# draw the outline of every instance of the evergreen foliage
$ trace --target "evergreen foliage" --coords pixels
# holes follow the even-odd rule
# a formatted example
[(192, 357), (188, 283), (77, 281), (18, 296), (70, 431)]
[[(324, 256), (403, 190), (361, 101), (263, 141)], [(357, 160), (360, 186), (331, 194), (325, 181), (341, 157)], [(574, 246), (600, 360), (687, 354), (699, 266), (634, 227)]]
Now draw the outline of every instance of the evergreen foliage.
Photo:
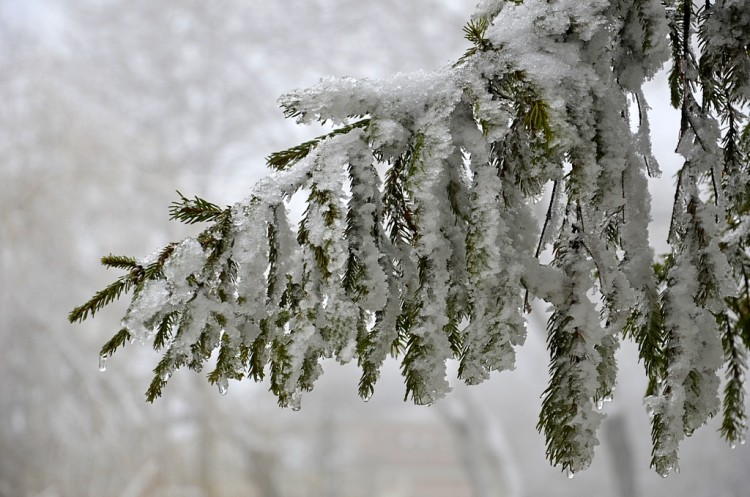
[[(286, 115), (302, 123), (318, 121), (335, 125), (335, 131), (267, 158), (273, 173), (253, 188), (247, 199), (225, 209), (200, 198), (181, 198), (170, 207), (171, 218), (187, 223), (209, 223), (205, 231), (141, 260), (109, 255), (101, 263), (127, 273), (69, 314), (70, 320), (81, 322), (127, 292), (134, 292), (121, 329), (101, 350), (105, 359), (131, 339), (150, 340), (162, 354), (146, 396), (150, 402), (160, 396), (172, 372), (183, 366), (199, 371), (216, 349), (216, 365), (207, 378), (225, 393), (230, 379), (268, 380), (281, 405), (299, 409), (302, 392), (311, 390), (322, 371), (320, 359), (357, 360), (362, 370), (358, 393), (366, 400), (373, 394), (381, 365), (389, 353), (400, 358), (408, 398), (419, 404), (432, 404), (449, 392), (445, 361), (457, 359), (460, 379), (473, 385), (515, 365), (515, 348), (525, 341), (524, 311), (533, 296), (553, 306), (548, 325), (550, 383), (544, 394), (538, 428), (546, 436), (549, 461), (572, 473), (587, 469), (594, 455), (602, 403), (613, 395), (617, 370), (615, 353), (622, 338), (635, 340), (649, 381), (646, 401), (652, 415), (653, 467), (664, 476), (677, 466), (679, 443), (716, 414), (722, 413), (721, 435), (733, 444), (743, 442), (746, 430), (744, 382), (750, 338), (750, 128), (745, 114), (750, 93), (750, 2), (726, 0), (696, 4), (686, 0), (597, 0), (519, 1), (483, 0), (463, 31), (472, 45), (455, 64), (435, 72), (398, 75), (382, 81), (331, 78), (310, 89), (291, 92), (279, 99)], [(678, 152), (685, 160), (677, 178), (667, 257), (657, 261), (648, 242), (648, 177), (660, 173), (649, 142), (648, 107), (640, 86), (668, 63), (671, 103), (681, 111)], [(298, 191), (307, 192), (306, 210), (298, 227), (288, 220), (285, 202)], [(547, 189), (551, 193), (544, 221), (539, 224), (531, 209)], [(723, 366), (726, 377), (721, 408), (720, 375)], [(631, 126), (631, 109), (637, 108), (636, 125)]]

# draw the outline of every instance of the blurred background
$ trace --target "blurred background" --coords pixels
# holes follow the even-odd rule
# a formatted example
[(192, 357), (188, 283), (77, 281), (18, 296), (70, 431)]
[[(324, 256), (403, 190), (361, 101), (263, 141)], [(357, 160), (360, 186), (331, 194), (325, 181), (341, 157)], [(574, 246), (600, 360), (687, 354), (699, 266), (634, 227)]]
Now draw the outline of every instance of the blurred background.
[[(600, 433), (601, 442), (593, 467), (571, 480), (546, 462), (544, 442), (535, 427), (548, 372), (543, 316), (531, 316), (529, 341), (519, 352), (518, 367), (474, 388), (456, 385), (453, 394), (433, 407), (416, 407), (403, 402), (403, 386), (395, 361), (387, 364), (373, 400), (365, 404), (356, 396), (357, 367), (331, 364), (300, 412), (280, 410), (264, 385), (233, 382), (224, 398), (199, 375), (185, 370), (175, 375), (161, 400), (147, 405), (144, 394), (157, 358), (148, 346), (130, 345), (110, 360), (107, 372), (98, 372), (98, 348), (116, 331), (124, 306), (114, 306), (84, 325), (69, 326), (66, 313), (119, 275), (97, 266), (98, 257), (110, 253), (140, 256), (195, 232), (168, 220), (167, 208), (178, 190), (225, 205), (240, 200), (253, 183), (266, 174), (263, 157), (320, 133), (285, 121), (275, 102), (282, 92), (316, 83), (321, 76), (382, 77), (395, 72), (439, 68), (460, 56), (467, 46), (460, 32), (476, 0), (289, 0), (272, 2), (256, 0), (0, 0), (0, 497), (199, 497), (572, 496), (748, 496), (750, 448), (742, 446), (732, 450), (719, 439), (715, 420), (682, 445), (680, 473), (661, 480), (650, 468), (650, 423), (640, 400), (646, 384), (633, 344), (624, 344), (620, 352), (620, 382)], [(653, 244), (663, 250), (675, 160), (676, 126), (661, 75), (649, 87), (655, 147), (666, 174), (651, 184), (655, 198)]]

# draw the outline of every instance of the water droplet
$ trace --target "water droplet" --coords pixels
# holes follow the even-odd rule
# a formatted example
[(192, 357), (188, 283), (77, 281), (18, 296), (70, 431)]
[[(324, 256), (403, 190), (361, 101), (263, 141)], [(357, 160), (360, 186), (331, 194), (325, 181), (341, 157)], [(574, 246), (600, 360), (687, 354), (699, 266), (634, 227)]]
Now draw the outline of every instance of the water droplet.
[(658, 474), (663, 478), (667, 478), (674, 468), (675, 467), (673, 463), (667, 463), (664, 465), (657, 465), (656, 469)]
[(161, 376), (162, 381), (167, 382), (170, 378), (171, 377), (171, 373), (169, 372), (164, 372)]
[(575, 475), (575, 472), (570, 470), (568, 470), (567, 477), (569, 479), (573, 479)]
[(220, 380), (217, 384), (219, 392), (222, 396), (226, 395), (228, 391), (228, 384), (227, 380)]
[(292, 411), (297, 412), (301, 410), (301, 405), (297, 404), (291, 406)]
[(107, 356), (102, 354), (99, 358), (99, 371), (101, 372), (105, 372), (107, 368)]
[(745, 445), (746, 441), (743, 437), (740, 441), (740, 445)]
[(363, 401), (366, 403), (370, 401), (372, 397), (372, 393), (368, 393), (364, 396), (362, 396)]
[(733, 450), (735, 450), (737, 446), (734, 442), (730, 444), (730, 448)]

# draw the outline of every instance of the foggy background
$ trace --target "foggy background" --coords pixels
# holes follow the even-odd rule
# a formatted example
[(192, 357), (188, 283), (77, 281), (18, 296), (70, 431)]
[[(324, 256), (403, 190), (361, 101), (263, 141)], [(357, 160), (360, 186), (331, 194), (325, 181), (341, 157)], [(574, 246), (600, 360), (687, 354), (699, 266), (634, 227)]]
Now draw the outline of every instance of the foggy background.
[[(284, 120), (275, 100), (282, 92), (315, 84), (322, 75), (382, 77), (397, 71), (439, 68), (460, 56), (468, 45), (460, 32), (476, 0), (220, 0), (0, 0), (0, 497), (189, 497), (582, 496), (748, 496), (750, 451), (746, 445), (732, 450), (718, 438), (717, 419), (682, 445), (680, 474), (663, 479), (650, 470), (650, 425), (641, 401), (646, 381), (633, 344), (625, 343), (619, 355), (620, 377), (614, 401), (608, 404), (593, 467), (571, 480), (546, 462), (544, 441), (535, 429), (548, 367), (543, 317), (531, 316), (528, 343), (518, 351), (518, 367), (474, 388), (461, 387), (432, 408), (403, 403), (403, 385), (395, 361), (387, 364), (372, 400), (366, 404), (356, 396), (357, 367), (330, 364), (299, 412), (278, 409), (265, 384), (233, 383), (224, 398), (199, 374), (182, 370), (172, 378), (163, 398), (151, 406), (144, 397), (157, 357), (148, 346), (128, 345), (111, 359), (106, 373), (97, 371), (98, 348), (118, 330), (124, 302), (83, 325), (69, 326), (66, 313), (120, 275), (97, 266), (98, 258), (108, 253), (143, 256), (169, 242), (194, 234), (196, 230), (168, 221), (167, 207), (179, 191), (221, 204), (235, 203), (265, 173), (263, 157), (321, 133)], [(670, 110), (663, 76), (649, 86), (654, 145), (666, 174), (650, 185), (655, 196), (653, 245), (663, 252), (675, 167), (676, 120)]]

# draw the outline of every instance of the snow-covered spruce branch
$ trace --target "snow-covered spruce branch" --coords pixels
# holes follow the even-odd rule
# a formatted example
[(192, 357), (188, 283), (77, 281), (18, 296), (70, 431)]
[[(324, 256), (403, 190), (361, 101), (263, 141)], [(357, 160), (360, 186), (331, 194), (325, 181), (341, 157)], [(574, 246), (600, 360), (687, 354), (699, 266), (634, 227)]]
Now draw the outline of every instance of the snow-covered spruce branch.
[[(698, 7), (685, 0), (603, 0), (515, 1), (483, 0), (464, 30), (472, 46), (456, 64), (431, 73), (400, 74), (384, 80), (324, 79), (315, 87), (286, 94), (279, 100), (286, 114), (301, 123), (333, 123), (335, 131), (268, 158), (275, 172), (255, 185), (245, 200), (225, 209), (202, 199), (181, 197), (170, 209), (173, 220), (210, 223), (200, 235), (171, 245), (144, 260), (108, 255), (102, 263), (128, 272), (69, 315), (71, 321), (82, 321), (129, 291), (134, 292), (120, 331), (101, 349), (104, 360), (130, 340), (150, 341), (162, 354), (146, 397), (157, 399), (174, 370), (184, 366), (199, 371), (216, 349), (216, 367), (207, 377), (225, 393), (230, 379), (268, 380), (281, 405), (299, 409), (302, 392), (311, 390), (322, 371), (320, 359), (357, 360), (362, 370), (358, 393), (367, 400), (373, 393), (382, 363), (389, 354), (400, 357), (407, 397), (420, 404), (434, 403), (449, 391), (445, 361), (458, 359), (460, 379), (473, 385), (515, 365), (515, 348), (525, 341), (525, 293), (552, 305), (548, 329), (551, 376), (537, 427), (545, 434), (550, 461), (573, 473), (585, 469), (592, 461), (603, 402), (613, 395), (616, 378), (615, 354), (622, 336), (636, 340), (649, 382), (647, 401), (653, 415), (653, 466), (664, 476), (677, 465), (678, 444), (719, 410), (719, 369), (728, 365), (721, 434), (734, 444), (745, 434), (744, 379), (750, 334), (750, 185), (748, 174), (748, 127), (750, 4), (720, 1)], [(669, 81), (673, 104), (681, 110), (678, 151), (685, 159), (676, 188), (669, 240), (673, 252), (657, 265), (647, 237), (651, 209), (646, 176), (659, 173), (649, 140), (648, 107), (640, 87), (672, 57)], [(298, 225), (289, 220), (285, 203), (298, 191), (307, 194), (306, 209)], [(543, 224), (535, 218), (532, 208), (549, 184), (555, 185)], [(631, 125), (631, 102), (638, 107), (637, 125)], [(539, 259), (553, 245), (551, 264)]]

